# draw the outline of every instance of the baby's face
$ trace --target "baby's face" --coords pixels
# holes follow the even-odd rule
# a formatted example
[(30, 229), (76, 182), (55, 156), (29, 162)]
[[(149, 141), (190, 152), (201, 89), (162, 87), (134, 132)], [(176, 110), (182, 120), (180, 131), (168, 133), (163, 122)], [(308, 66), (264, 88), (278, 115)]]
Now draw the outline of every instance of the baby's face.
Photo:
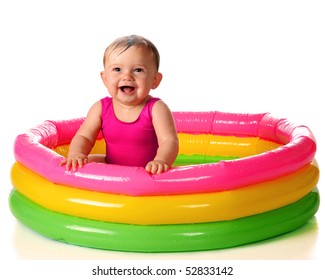
[(162, 78), (161, 74), (157, 71), (153, 54), (144, 47), (138, 46), (133, 46), (121, 53), (122, 49), (117, 49), (110, 53), (106, 59), (105, 67), (105, 71), (101, 73), (103, 81), (111, 96), (123, 104), (128, 105), (141, 105), (149, 94), (150, 90), (156, 88), (159, 84)]

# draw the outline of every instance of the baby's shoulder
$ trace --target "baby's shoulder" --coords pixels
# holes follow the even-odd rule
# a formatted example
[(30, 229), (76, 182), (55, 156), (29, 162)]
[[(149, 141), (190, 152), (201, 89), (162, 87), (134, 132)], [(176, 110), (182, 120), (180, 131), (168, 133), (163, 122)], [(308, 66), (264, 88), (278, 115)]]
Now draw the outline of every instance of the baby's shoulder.
[(95, 102), (90, 108), (88, 114), (95, 115), (101, 114), (102, 110), (102, 104), (101, 100), (99, 100)]
[(163, 100), (160, 99), (156, 101), (153, 106), (152, 110), (152, 114), (154, 115), (157, 114), (155, 115), (167, 114), (171, 114), (171, 112), (168, 106)]

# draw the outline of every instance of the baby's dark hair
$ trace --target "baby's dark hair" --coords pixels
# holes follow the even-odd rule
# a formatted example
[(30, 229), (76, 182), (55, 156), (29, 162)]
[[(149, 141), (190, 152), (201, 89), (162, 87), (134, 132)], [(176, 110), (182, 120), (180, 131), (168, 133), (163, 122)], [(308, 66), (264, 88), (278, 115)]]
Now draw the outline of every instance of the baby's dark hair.
[(137, 35), (129, 35), (131, 36), (126, 36), (118, 38), (111, 43), (106, 49), (104, 53), (103, 62), (103, 63), (105, 67), (105, 62), (110, 53), (116, 49), (121, 48), (122, 48), (121, 54), (122, 53), (128, 49), (133, 46), (145, 46), (154, 56), (155, 61), (158, 72), (160, 61), (160, 56), (158, 50), (154, 44), (149, 40), (141, 36)]

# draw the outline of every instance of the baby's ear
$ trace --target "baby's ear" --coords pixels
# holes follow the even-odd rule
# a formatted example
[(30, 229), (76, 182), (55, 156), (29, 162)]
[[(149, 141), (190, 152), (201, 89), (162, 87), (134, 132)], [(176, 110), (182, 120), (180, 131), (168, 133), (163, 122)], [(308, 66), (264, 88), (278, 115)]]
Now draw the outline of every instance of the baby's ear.
[(102, 80), (105, 86), (108, 87), (106, 85), (107, 81), (105, 71), (101, 71), (100, 74)]
[(163, 77), (163, 75), (159, 72), (157, 72), (154, 79), (152, 87), (152, 89), (156, 89), (159, 85)]

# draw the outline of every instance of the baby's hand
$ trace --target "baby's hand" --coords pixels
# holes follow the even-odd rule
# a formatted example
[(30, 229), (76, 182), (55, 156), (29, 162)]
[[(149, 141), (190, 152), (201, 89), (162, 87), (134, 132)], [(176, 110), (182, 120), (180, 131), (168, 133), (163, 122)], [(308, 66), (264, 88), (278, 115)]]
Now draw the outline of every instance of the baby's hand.
[(148, 173), (155, 174), (160, 174), (168, 170), (169, 169), (169, 165), (162, 161), (158, 160), (153, 160), (148, 163), (145, 168)]
[(78, 168), (82, 168), (88, 161), (88, 156), (85, 154), (79, 153), (81, 154), (76, 154), (70, 155), (65, 159), (60, 162), (60, 166), (66, 165), (66, 170), (70, 170), (71, 167), (73, 172), (77, 171)]

